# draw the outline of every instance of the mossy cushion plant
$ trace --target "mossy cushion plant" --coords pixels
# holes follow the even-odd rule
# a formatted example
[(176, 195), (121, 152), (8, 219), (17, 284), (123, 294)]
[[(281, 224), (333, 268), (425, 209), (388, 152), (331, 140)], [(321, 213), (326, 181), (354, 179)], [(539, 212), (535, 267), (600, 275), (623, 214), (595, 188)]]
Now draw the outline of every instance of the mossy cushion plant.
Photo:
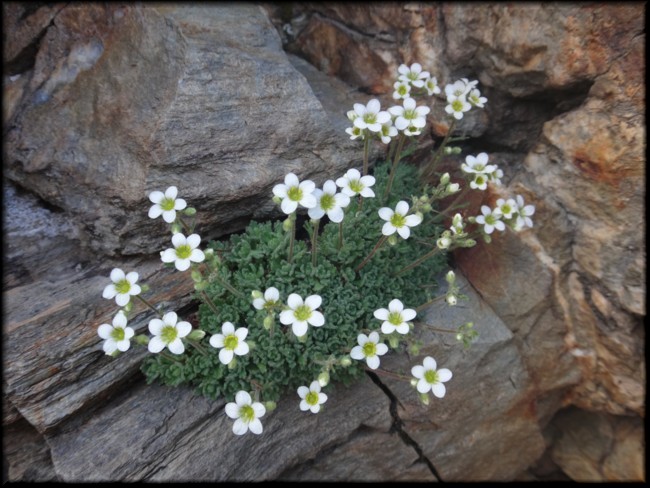
[[(412, 384), (426, 405), (430, 394), (442, 399), (453, 373), (428, 356), (412, 367), (410, 378), (380, 369), (381, 356), (405, 343), (416, 356), (419, 348), (413, 338), (414, 318), (432, 301), (442, 297), (453, 307), (461, 297), (452, 270), (446, 274), (448, 289), (441, 295), (435, 287), (436, 278), (447, 266), (446, 252), (457, 247), (472, 247), (480, 235), (488, 242), (494, 230), (530, 228), (534, 206), (525, 205), (522, 198), (498, 200), (495, 209), (484, 205), (479, 216), (464, 217), (456, 212), (448, 229), (441, 228), (445, 214), (435, 210), (436, 201), (455, 193), (462, 197), (459, 184), (451, 182), (449, 174), (435, 174), (435, 166), (442, 155), (460, 151), (447, 135), (428, 164), (419, 169), (399, 161), (413, 146), (404, 151), (404, 142), (421, 134), (430, 108), (415, 103), (414, 95), (432, 96), (441, 93), (436, 81), (416, 63), (401, 66), (393, 97), (403, 102), (382, 112), (378, 99), (355, 105), (348, 115), (352, 125), (346, 133), (364, 142), (362, 171), (352, 168), (342, 176), (324, 182), (322, 189), (290, 172), (273, 190), (274, 198), (287, 217), (284, 221), (252, 222), (242, 233), (200, 249), (201, 237), (193, 232), (195, 210), (179, 197), (177, 187), (151, 192), (150, 218), (160, 217), (171, 226), (173, 246), (161, 252), (161, 261), (192, 276), (199, 301), (199, 327), (195, 329), (171, 310), (160, 310), (143, 297), (148, 287), (138, 285), (138, 273), (114, 269), (102, 295), (121, 307), (111, 324), (101, 324), (98, 329), (105, 353), (114, 357), (129, 349), (131, 341), (147, 347), (152, 354), (141, 365), (149, 383), (157, 380), (167, 385), (192, 384), (207, 398), (226, 398), (225, 414), (234, 420), (233, 431), (237, 435), (263, 432), (261, 419), (281, 397), (294, 392), (298, 409), (317, 414), (328, 400), (327, 389), (331, 381), (348, 384), (368, 370), (404, 378)], [(470, 108), (483, 106), (486, 100), (475, 87), (476, 83), (463, 79), (445, 87), (451, 134), (454, 124)], [(483, 154), (468, 156), (461, 170), (471, 189), (481, 191), (489, 184), (499, 184), (503, 173)], [(128, 324), (134, 297), (156, 313), (148, 324), (151, 336), (135, 334)], [(372, 138), (390, 145), (388, 161), (377, 165), (370, 175), (368, 156)], [(477, 334), (470, 322), (452, 332), (467, 346)], [(435, 186), (422, 185), (422, 181), (438, 178)], [(471, 233), (466, 230), (466, 222), (476, 226)], [(459, 197), (445, 212), (459, 205)]]

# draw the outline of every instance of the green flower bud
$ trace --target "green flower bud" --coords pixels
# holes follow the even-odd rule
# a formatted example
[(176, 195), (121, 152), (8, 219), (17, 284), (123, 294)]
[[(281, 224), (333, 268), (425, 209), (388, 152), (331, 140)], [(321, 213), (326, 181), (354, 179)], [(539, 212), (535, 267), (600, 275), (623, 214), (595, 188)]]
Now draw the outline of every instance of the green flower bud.
[(307, 339), (307, 334), (305, 334), (297, 338), (300, 343), (306, 343)]
[(197, 270), (192, 270), (191, 273), (191, 277), (194, 282), (199, 283), (203, 281), (203, 277), (201, 273)]
[(448, 146), (444, 148), (444, 153), (447, 155), (449, 155), (453, 153), (453, 150), (454, 148)]
[(429, 393), (420, 393), (419, 396), (421, 403), (426, 406), (430, 404), (430, 398), (428, 394)]
[(410, 383), (412, 387), (416, 387), (418, 382), (418, 379), (414, 378), (411, 378)]
[(138, 335), (133, 338), (134, 342), (139, 345), (147, 346), (150, 340), (148, 336), (144, 335)]
[(455, 154), (460, 154), (462, 151), (461, 147), (455, 146), (457, 147), (453, 147), (452, 153)]
[(208, 283), (204, 281), (203, 282), (197, 283), (195, 283), (194, 287), (196, 291), (204, 291), (207, 287)]
[(390, 336), (389, 339), (389, 344), (392, 349), (397, 349), (399, 346), (399, 339), (395, 336)]
[(263, 323), (263, 327), (267, 330), (270, 330), (274, 323), (274, 321), (273, 316), (266, 316), (264, 319)]
[(261, 291), (257, 290), (252, 290), (251, 293), (252, 298), (255, 299), (263, 298), (263, 294)]
[(229, 364), (228, 365), (228, 369), (231, 370), (235, 369), (237, 362), (236, 358), (234, 356), (233, 358)]
[(173, 234), (180, 233), (182, 229), (181, 224), (175, 222), (171, 224), (171, 231)]
[(288, 218), (283, 221), (282, 227), (285, 232), (289, 232), (292, 228), (292, 219)]
[(409, 353), (414, 356), (417, 356), (419, 353), (420, 349), (420, 345), (414, 343), (410, 345), (409, 349)]
[(206, 259), (210, 259), (214, 257), (214, 249), (210, 248), (206, 248), (208, 249), (205, 249), (204, 254), (206, 258)]
[(458, 333), (457, 335), (456, 333), (456, 338), (458, 341), (462, 341), (463, 339), (463, 335), (462, 333)]
[(472, 247), (476, 245), (476, 241), (473, 239), (466, 239), (460, 243), (461, 247), (467, 248)]
[(132, 310), (133, 306), (133, 302), (131, 301), (129, 301), (123, 308), (125, 313), (127, 314)]
[(183, 213), (188, 216), (192, 216), (196, 214), (196, 209), (193, 207), (188, 207), (184, 209)]
[(483, 237), (484, 241), (489, 244), (489, 242), (490, 244), (492, 239), (490, 235), (486, 234), (484, 234)]
[(393, 246), (397, 244), (398, 240), (397, 236), (394, 234), (393, 234), (388, 237), (387, 241), (390, 246)]
[(431, 211), (432, 210), (432, 206), (428, 203), (427, 203), (422, 206), (422, 211), (427, 213)]
[(191, 340), (199, 341), (205, 337), (206, 333), (206, 332), (200, 329), (193, 329), (187, 337)]
[(344, 356), (339, 360), (339, 364), (343, 367), (349, 367), (352, 363), (351, 358), (347, 356)]
[(119, 356), (120, 352), (120, 351), (116, 349), (116, 350), (109, 354), (108, 355), (112, 357), (116, 357)]
[(422, 203), (426, 203), (428, 201), (428, 197), (425, 195), (423, 195), (419, 197), (419, 201)]
[(147, 284), (142, 284), (141, 287), (141, 293), (145, 293), (149, 291), (150, 290), (150, 286)]
[(440, 185), (444, 186), (448, 184), (450, 180), (450, 176), (449, 173), (444, 173), (441, 177), (440, 181)]
[(450, 285), (454, 283), (455, 281), (455, 274), (451, 269), (446, 275), (445, 279)]
[(270, 412), (276, 409), (277, 407), (277, 403), (273, 401), (272, 401), (263, 402), (267, 412)]
[(320, 373), (318, 377), (318, 381), (321, 387), (325, 387), (329, 382), (330, 381), (330, 377), (329, 373), (325, 371), (325, 372)]

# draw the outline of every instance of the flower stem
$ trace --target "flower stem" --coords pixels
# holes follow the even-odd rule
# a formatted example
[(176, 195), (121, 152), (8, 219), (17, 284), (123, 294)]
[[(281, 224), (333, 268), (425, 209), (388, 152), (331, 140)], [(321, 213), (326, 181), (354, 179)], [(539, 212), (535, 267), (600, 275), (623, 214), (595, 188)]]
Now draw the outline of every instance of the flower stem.
[(148, 301), (139, 295), (135, 295), (136, 299), (137, 298), (147, 306), (153, 310), (159, 317), (162, 317), (162, 314)]
[(388, 182), (383, 195), (384, 200), (389, 196), (390, 192), (395, 175), (396, 168), (401, 156), (403, 145), (406, 138), (406, 134), (402, 133), (399, 140), (396, 152), (395, 153)]
[(456, 330), (452, 330), (439, 328), (426, 323), (420, 322), (415, 322), (415, 325), (427, 327), (428, 328), (439, 332), (450, 333), (456, 334), (458, 332)]
[(288, 255), (288, 259), (289, 263), (292, 263), (293, 257), (294, 247), (296, 228), (296, 215), (294, 211), (289, 217), (291, 221), (290, 239)]
[(359, 272), (369, 261), (374, 255), (377, 251), (384, 243), (387, 240), (388, 236), (384, 235), (382, 235), (382, 236), (367, 257), (359, 264), (355, 270), (357, 272)]
[(365, 176), (369, 173), (368, 172), (369, 147), (370, 139), (369, 133), (367, 129), (365, 129), (364, 149), (363, 170), (363, 175), (361, 176)]
[(178, 217), (177, 217), (183, 228), (188, 235), (191, 234), (191, 229), (189, 226), (179, 214)]
[(186, 339), (189, 344), (190, 344), (200, 352), (203, 356), (208, 357), (208, 353), (207, 352), (198, 342), (191, 339)]
[(203, 290), (201, 290), (200, 294), (201, 296), (212, 311), (213, 313), (218, 314), (218, 310), (216, 306), (207, 293)]
[(440, 248), (436, 247), (415, 261), (398, 271), (394, 276), (399, 276), (405, 272), (417, 266), (429, 258), (440, 252)]
[(316, 220), (313, 228), (312, 241), (312, 267), (316, 267), (317, 263), (317, 242), (320, 219), (319, 219), (317, 220)]
[(419, 306), (415, 309), (418, 313), (433, 304), (442, 299), (446, 297), (446, 293), (445, 295), (441, 295), (426, 302)]
[(241, 292), (235, 288), (217, 273), (216, 272), (213, 276), (219, 283), (222, 286), (232, 293), (240, 298), (245, 298), (245, 295)]
[(450, 125), (447, 133), (441, 144), (437, 150), (431, 162), (424, 169), (424, 170), (420, 176), (428, 178), (433, 176), (433, 172), (438, 161), (443, 153), (444, 149), (449, 141), (456, 124), (456, 119), (453, 119)]
[(170, 354), (163, 350), (161, 351), (160, 352), (161, 356), (166, 358), (167, 359), (182, 365), (185, 364), (180, 360), (173, 356), (175, 355)]
[(338, 248), (339, 252), (342, 248), (343, 244), (343, 222), (342, 220), (339, 224), (339, 233)]

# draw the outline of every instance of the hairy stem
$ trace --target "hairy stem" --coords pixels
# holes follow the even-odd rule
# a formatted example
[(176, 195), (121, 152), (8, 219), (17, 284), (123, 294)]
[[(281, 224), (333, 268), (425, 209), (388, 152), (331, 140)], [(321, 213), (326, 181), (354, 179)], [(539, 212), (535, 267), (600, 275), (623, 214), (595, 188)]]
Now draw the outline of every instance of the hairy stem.
[(387, 240), (388, 236), (382, 235), (382, 236), (367, 257), (359, 264), (355, 270), (357, 272), (359, 272), (369, 261), (374, 255), (377, 251), (384, 243)]
[(384, 200), (389, 196), (390, 192), (395, 175), (396, 168), (401, 156), (403, 146), (406, 136), (403, 132), (400, 137), (396, 152), (395, 153), (393, 162), (388, 182), (383, 195)]
[(317, 242), (320, 220), (316, 220), (314, 225), (312, 237), (312, 267), (316, 267), (317, 263)]
[(135, 297), (145, 304), (145, 305), (151, 309), (160, 317), (162, 317), (162, 314), (148, 301), (139, 295), (135, 295)]
[(399, 276), (405, 272), (417, 266), (426, 260), (438, 253), (441, 250), (437, 247), (436, 247), (415, 261), (398, 271), (394, 276)]

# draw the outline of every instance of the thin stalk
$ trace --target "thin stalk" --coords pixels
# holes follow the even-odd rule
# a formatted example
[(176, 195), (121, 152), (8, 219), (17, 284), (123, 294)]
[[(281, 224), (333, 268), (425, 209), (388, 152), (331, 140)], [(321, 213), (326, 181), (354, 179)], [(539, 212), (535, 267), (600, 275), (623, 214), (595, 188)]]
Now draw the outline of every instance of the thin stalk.
[(446, 297), (446, 293), (445, 295), (441, 295), (433, 299), (428, 301), (417, 307), (416, 307), (415, 311), (418, 313), (425, 309), (436, 302)]
[(368, 174), (368, 165), (369, 153), (370, 135), (368, 130), (364, 129), (365, 133), (364, 144), (364, 150), (363, 169), (363, 173), (362, 177)]
[(179, 359), (173, 356), (175, 355), (170, 354), (163, 350), (161, 351), (160, 352), (161, 356), (172, 361), (177, 363), (183, 365), (183, 362)]
[(437, 246), (435, 248), (418, 259), (400, 270), (396, 274), (395, 272), (395, 276), (399, 276), (405, 272), (417, 266), (423, 262), (436, 254), (441, 251)]
[(219, 283), (221, 285), (229, 291), (240, 298), (245, 298), (245, 295), (241, 292), (235, 288), (218, 274), (213, 275), (215, 278)]
[(162, 317), (162, 314), (148, 301), (139, 295), (135, 295), (136, 299), (137, 298), (147, 306), (153, 310), (159, 317)]
[(456, 119), (453, 119), (450, 125), (447, 133), (441, 144), (435, 154), (430, 164), (426, 167), (421, 176), (429, 177), (433, 175), (433, 171), (444, 150), (444, 149), (449, 141), (456, 124)]
[(343, 244), (343, 222), (342, 220), (339, 224), (339, 233), (338, 248), (339, 252), (342, 248)]
[(396, 142), (394, 138), (391, 141), (389, 148), (388, 154), (387, 161), (389, 161), (393, 159), (395, 150), (397, 146), (397, 140)]
[(290, 240), (288, 256), (288, 259), (289, 263), (292, 263), (293, 257), (294, 247), (296, 228), (296, 217), (295, 213), (292, 213), (290, 217), (291, 221)]
[(316, 268), (317, 262), (317, 242), (320, 220), (316, 220), (314, 225), (312, 237), (312, 266)]
[(396, 168), (401, 156), (403, 146), (406, 136), (403, 132), (400, 137), (396, 152), (394, 156), (393, 162), (389, 178), (388, 183), (384, 192), (384, 199), (386, 199), (390, 193), (390, 192), (395, 175)]
[(380, 369), (372, 369), (364, 365), (364, 369), (367, 371), (387, 376), (398, 379), (407, 381), (411, 382), (411, 377), (409, 377), (388, 371)]
[(199, 353), (206, 357), (208, 357), (208, 352), (197, 342), (191, 339), (186, 339), (189, 344), (190, 344), (199, 351)]
[(218, 310), (215, 304), (204, 290), (201, 290), (200, 293), (201, 296), (212, 311), (214, 313), (218, 315)]
[(457, 332), (456, 330), (442, 329), (423, 322), (415, 322), (415, 325), (422, 326), (426, 327), (432, 330), (445, 333), (451, 333), (456, 334)]
[(367, 257), (360, 263), (354, 271), (359, 272), (369, 261), (374, 255), (377, 251), (384, 243), (387, 240), (388, 236), (382, 235), (382, 236)]

